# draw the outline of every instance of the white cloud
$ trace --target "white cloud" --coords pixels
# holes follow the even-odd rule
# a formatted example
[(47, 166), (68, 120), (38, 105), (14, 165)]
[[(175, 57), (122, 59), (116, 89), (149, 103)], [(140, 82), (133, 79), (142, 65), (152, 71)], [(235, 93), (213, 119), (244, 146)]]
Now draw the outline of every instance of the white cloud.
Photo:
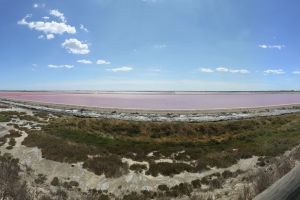
[(45, 8), (46, 6), (46, 4), (39, 4), (35, 3), (34, 5), (33, 3), (33, 8)]
[(62, 13), (58, 10), (50, 10), (50, 13), (49, 14), (58, 18), (63, 22), (66, 23), (67, 22), (63, 13)]
[(107, 70), (107, 71), (118, 72), (126, 72), (131, 71), (134, 69), (131, 67), (127, 66), (123, 66), (123, 67), (108, 69)]
[(48, 16), (44, 16), (43, 19), (45, 20), (49, 20), (49, 17)]
[(80, 24), (80, 29), (86, 32), (90, 32), (89, 31), (83, 24)]
[(27, 22), (27, 20), (25, 20), (31, 16), (29, 15), (28, 15), (19, 21), (18, 22), (19, 25), (23, 25), (28, 27), (37, 31), (40, 31), (46, 34), (60, 34), (60, 35), (64, 33), (75, 34), (76, 32), (76, 31), (75, 27), (69, 25), (63, 22), (57, 22), (53, 21), (49, 22), (39, 21), (35, 21)]
[(60, 68), (65, 68), (70, 69), (74, 67), (73, 65), (57, 65), (49, 64), (48, 67), (51, 68), (57, 68), (55, 69)]
[(38, 39), (44, 39), (45, 38), (44, 35), (40, 35), (39, 34)]
[(300, 74), (300, 71), (294, 71), (293, 74)]
[(201, 72), (206, 73), (220, 72), (221, 73), (232, 73), (245, 74), (249, 74), (250, 72), (249, 70), (245, 69), (236, 69), (224, 67), (218, 67), (214, 69), (210, 68), (201, 68), (197, 69)]
[(215, 71), (220, 72), (229, 72), (229, 69), (225, 67), (219, 67), (215, 69), (217, 70)]
[(229, 73), (234, 73), (245, 74), (249, 74), (250, 72), (249, 70), (245, 69), (233, 69), (225, 67), (220, 67), (216, 68), (217, 73), (218, 72)]
[(280, 69), (267, 69), (269, 70), (265, 70), (264, 73), (267, 74), (273, 74), (277, 75), (281, 74), (285, 74), (284, 70)]
[(259, 45), (260, 48), (267, 49), (276, 49), (281, 50), (286, 46), (284, 45), (270, 45), (263, 44)]
[(104, 60), (98, 60), (97, 59), (96, 64), (101, 65), (107, 65), (111, 64), (111, 62)]
[(229, 72), (232, 73), (248, 74), (250, 73), (250, 71), (246, 69), (230, 69)]
[(46, 37), (48, 40), (54, 39), (55, 36), (52, 34), (47, 34)]
[(74, 38), (70, 38), (72, 39), (67, 39), (62, 43), (62, 47), (63, 47), (68, 50), (69, 53), (76, 54), (88, 54), (90, 52), (88, 44), (83, 43), (80, 41)]
[(215, 71), (213, 69), (207, 68), (200, 68), (199, 71), (206, 73), (212, 73)]
[(81, 60), (77, 60), (78, 63), (87, 64), (92, 64), (92, 61), (83, 59)]
[(166, 47), (168, 46), (165, 44), (155, 44), (153, 47), (157, 49), (167, 48)]

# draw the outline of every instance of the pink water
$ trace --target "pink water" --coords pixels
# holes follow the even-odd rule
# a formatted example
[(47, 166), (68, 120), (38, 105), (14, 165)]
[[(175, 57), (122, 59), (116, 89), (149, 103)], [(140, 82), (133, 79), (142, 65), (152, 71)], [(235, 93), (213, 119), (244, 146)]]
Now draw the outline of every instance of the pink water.
[(38, 102), (60, 104), (108, 108), (132, 109), (151, 110), (199, 110), (231, 108), (258, 107), (296, 104), (300, 104), (300, 93), (294, 92), (286, 93), (288, 92), (268, 92), (264, 93), (260, 92), (198, 92), (180, 92), (176, 93), (160, 92), (134, 92), (130, 93), (126, 92), (103, 93), (79, 93), (47, 92), (0, 92), (0, 98), (8, 98), (18, 100), (24, 100)]

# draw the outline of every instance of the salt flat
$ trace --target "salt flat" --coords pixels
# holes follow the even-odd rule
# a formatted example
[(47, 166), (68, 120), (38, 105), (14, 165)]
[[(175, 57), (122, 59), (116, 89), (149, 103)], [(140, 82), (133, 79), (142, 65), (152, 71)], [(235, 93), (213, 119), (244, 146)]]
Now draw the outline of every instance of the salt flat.
[(288, 105), (300, 105), (300, 92), (76, 92), (78, 93), (72, 92), (0, 92), (0, 98), (7, 98), (15, 100), (31, 101), (35, 102), (57, 104), (71, 105), (93, 107), (103, 108), (124, 109), (149, 110), (204, 110), (227, 109), (249, 108), (253, 108)]

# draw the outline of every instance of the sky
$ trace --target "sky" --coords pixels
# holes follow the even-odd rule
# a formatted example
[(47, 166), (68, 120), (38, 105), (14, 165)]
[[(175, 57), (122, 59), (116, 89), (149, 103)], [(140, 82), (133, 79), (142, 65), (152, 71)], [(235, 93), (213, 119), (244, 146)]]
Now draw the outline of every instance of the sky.
[(0, 0), (0, 90), (188, 90), (192, 91), (253, 90), (300, 90), (300, 0), (154, 0), (17, 0)]

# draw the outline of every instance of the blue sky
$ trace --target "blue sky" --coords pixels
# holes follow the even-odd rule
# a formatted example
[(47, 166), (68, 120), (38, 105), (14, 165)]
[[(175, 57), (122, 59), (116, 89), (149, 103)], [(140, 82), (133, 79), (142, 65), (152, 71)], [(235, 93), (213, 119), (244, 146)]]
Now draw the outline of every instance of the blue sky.
[(65, 90), (85, 89), (98, 90), (275, 90), (300, 89), (300, 11), (300, 2), (296, 0), (154, 0), (89, 0), (85, 1), (75, 0), (0, 0), (0, 39), (1, 49), (0, 70), (1, 74), (0, 89), (50, 90), (54, 89)]

